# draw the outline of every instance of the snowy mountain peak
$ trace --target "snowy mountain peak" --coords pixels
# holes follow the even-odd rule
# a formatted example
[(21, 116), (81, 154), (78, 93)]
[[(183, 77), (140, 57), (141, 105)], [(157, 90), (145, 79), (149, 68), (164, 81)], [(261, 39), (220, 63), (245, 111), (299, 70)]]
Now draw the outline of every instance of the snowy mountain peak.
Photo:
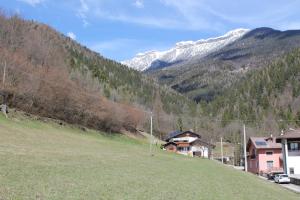
[(176, 63), (182, 61), (187, 60), (193, 57), (201, 58), (213, 52), (218, 50), (223, 47), (235, 41), (240, 38), (250, 30), (241, 28), (230, 31), (224, 35), (219, 37), (198, 40), (196, 41), (182, 41), (175, 44), (175, 47), (165, 51), (150, 51), (143, 53), (139, 53), (133, 58), (129, 60), (123, 61), (122, 63), (130, 67), (140, 71), (144, 71), (151, 67), (154, 64), (158, 62), (167, 63)]

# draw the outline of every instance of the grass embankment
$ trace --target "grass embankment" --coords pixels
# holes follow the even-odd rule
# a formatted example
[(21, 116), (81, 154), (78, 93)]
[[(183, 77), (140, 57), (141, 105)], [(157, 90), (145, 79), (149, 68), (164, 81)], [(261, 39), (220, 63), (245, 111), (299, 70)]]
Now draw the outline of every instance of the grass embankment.
[(148, 146), (145, 142), (131, 139), (119, 135), (115, 136), (106, 136), (98, 132), (89, 130), (85, 132), (75, 128), (23, 118), (13, 119), (5, 119), (0, 115), (0, 199), (123, 199), (135, 199), (139, 200), (160, 199), (199, 199), (212, 200), (217, 199), (228, 200), (232, 199), (245, 200), (300, 199), (298, 195), (273, 184), (267, 183), (253, 175), (240, 172), (212, 161), (181, 156), (155, 149), (155, 156), (149, 156)]

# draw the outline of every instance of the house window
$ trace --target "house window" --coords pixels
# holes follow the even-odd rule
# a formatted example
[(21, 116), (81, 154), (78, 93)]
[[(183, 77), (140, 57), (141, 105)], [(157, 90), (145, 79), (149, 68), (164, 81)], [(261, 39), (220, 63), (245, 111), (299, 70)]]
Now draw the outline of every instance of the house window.
[(294, 168), (289, 168), (290, 174), (294, 174)]
[(185, 152), (190, 151), (190, 147), (178, 147), (178, 151)]
[(300, 150), (299, 145), (299, 143), (294, 142), (290, 142), (292, 143), (289, 143), (288, 148), (288, 150), (293, 151), (299, 151)]
[(266, 155), (273, 155), (273, 152), (272, 151), (268, 151), (267, 150)]
[(273, 161), (267, 161), (267, 169), (272, 169), (273, 167)]

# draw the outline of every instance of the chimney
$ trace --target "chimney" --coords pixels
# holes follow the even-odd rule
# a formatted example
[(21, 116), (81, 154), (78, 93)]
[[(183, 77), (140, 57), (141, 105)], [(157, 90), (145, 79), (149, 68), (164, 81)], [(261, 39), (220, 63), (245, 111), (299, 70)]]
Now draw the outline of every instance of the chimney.
[(284, 135), (283, 130), (281, 130), (281, 134), (279, 135), (283, 136)]

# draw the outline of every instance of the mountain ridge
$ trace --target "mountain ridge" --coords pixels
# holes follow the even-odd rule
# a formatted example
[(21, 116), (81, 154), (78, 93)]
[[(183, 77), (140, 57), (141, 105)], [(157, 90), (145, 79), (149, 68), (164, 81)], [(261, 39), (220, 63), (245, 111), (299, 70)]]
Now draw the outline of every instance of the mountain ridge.
[[(138, 53), (133, 59), (123, 61), (122, 63), (130, 67), (139, 71), (143, 71), (159, 68), (163, 68), (167, 66), (187, 60), (195, 56), (202, 57), (229, 44), (234, 41), (238, 39), (248, 32), (250, 29), (244, 29), (240, 28), (228, 32), (224, 35), (217, 37), (205, 39), (201, 39), (196, 41), (185, 41), (177, 42), (174, 47), (168, 50), (162, 51), (150, 51), (142, 53)], [(160, 65), (159, 63), (165, 63)]]
[(216, 96), (221, 93), (224, 89), (228, 88), (250, 71), (266, 66), (283, 55), (291, 51), (296, 48), (300, 47), (300, 30), (293, 30), (281, 31), (270, 28), (263, 27), (254, 29), (248, 32), (241, 38), (204, 57), (199, 58), (195, 57), (189, 60), (171, 65), (166, 68), (146, 71), (146, 75), (156, 78), (161, 84), (165, 84), (171, 87), (177, 91), (197, 101), (205, 100), (206, 101), (210, 101)]

